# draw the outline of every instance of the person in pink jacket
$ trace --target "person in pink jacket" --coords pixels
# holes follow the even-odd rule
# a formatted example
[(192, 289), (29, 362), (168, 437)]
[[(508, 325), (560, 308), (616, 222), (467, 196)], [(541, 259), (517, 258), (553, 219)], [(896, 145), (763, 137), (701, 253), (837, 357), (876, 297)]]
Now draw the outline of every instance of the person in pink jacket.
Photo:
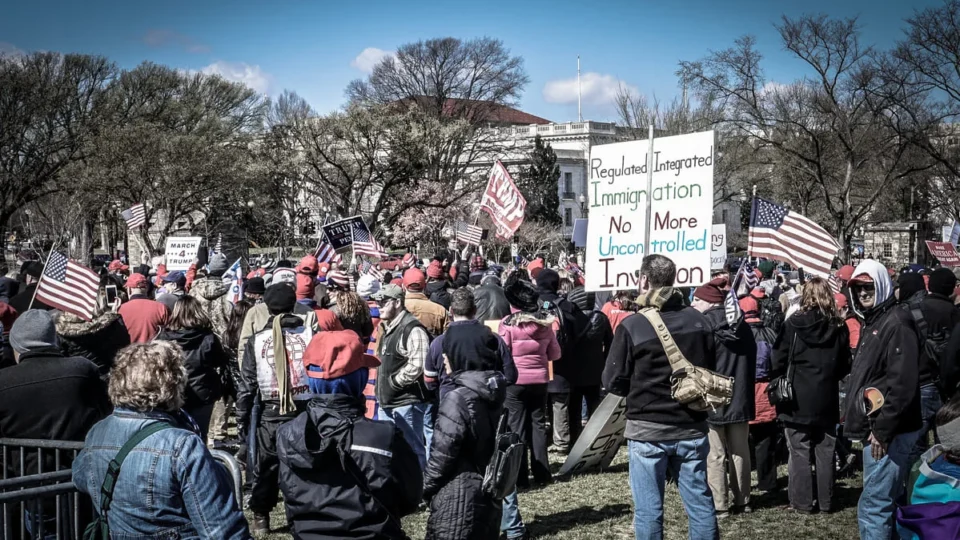
[(512, 313), (502, 320), (499, 329), (499, 334), (511, 352), (518, 372), (517, 384), (508, 387), (505, 404), (508, 414), (508, 423), (511, 430), (519, 435), (532, 455), (532, 465), (528, 466), (528, 452), (524, 452), (517, 487), (529, 487), (528, 471), (532, 471), (534, 483), (545, 484), (552, 480), (549, 465), (547, 450), (548, 443), (545, 416), (547, 385), (550, 379), (550, 362), (560, 359), (561, 351), (553, 327), (554, 317), (541, 309), (537, 291), (531, 283), (521, 280), (516, 272), (509, 277), (504, 285), (505, 296), (511, 305)]

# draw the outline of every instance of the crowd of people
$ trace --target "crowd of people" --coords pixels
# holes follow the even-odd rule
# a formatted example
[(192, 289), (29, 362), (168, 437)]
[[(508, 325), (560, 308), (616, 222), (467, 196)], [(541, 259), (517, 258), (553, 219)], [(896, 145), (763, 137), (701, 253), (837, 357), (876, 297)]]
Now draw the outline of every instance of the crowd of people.
[[(627, 453), (637, 539), (663, 538), (664, 485), (675, 478), (689, 521), (690, 538), (719, 538), (719, 522), (733, 513), (751, 513), (751, 470), (757, 470), (756, 491), (774, 493), (786, 486), (790, 511), (805, 514), (835, 512), (835, 477), (862, 465), (863, 489), (857, 511), (861, 539), (940, 538), (960, 521), (960, 400), (952, 399), (960, 380), (960, 315), (956, 275), (946, 268), (889, 270), (872, 259), (840, 268), (832, 280), (818, 277), (792, 282), (770, 261), (749, 269), (725, 268), (697, 288), (675, 287), (676, 266), (659, 254), (644, 257), (637, 290), (590, 294), (574, 257), (550, 266), (542, 257), (504, 267), (475, 254), (462, 261), (455, 252), (441, 252), (431, 259), (404, 256), (395, 272), (369, 271), (371, 265), (330, 265), (310, 255), (233, 275), (222, 253), (186, 271), (167, 271), (161, 264), (131, 268), (116, 260), (101, 269), (102, 284), (124, 291), (90, 319), (52, 309), (33, 298), (44, 265), (27, 261), (13, 277), (0, 277), (0, 437), (84, 441), (84, 450), (71, 462), (74, 482), (96, 510), (95, 526), (117, 537), (245, 538), (282, 527), (269, 518), (281, 500), (290, 530), (298, 539), (407, 538), (401, 518), (427, 507), (427, 539), (528, 538), (517, 493), (553, 482), (550, 453), (570, 454), (607, 393), (625, 399)], [(702, 409), (675, 398), (677, 354), (698, 368), (733, 380), (723, 405)], [(524, 448), (516, 477), (500, 497), (489, 490), (489, 467), (503, 429), (517, 435)], [(244, 500), (236, 500), (231, 481), (208, 449), (234, 447), (244, 468)], [(777, 478), (782, 447), (788, 456), (788, 476)], [(53, 470), (34, 455), (26, 472)], [(41, 510), (29, 519), (54, 519)], [(731, 318), (730, 297), (740, 305)]]

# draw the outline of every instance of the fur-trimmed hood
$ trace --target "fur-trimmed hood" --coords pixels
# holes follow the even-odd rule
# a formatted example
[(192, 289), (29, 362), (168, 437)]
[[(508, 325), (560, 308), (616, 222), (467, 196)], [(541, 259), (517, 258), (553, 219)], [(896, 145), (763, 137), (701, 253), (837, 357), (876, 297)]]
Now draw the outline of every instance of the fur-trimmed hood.
[(509, 316), (507, 318), (504, 322), (506, 325), (519, 326), (525, 323), (530, 323), (546, 327), (552, 326), (555, 321), (555, 317), (547, 312), (543, 311), (535, 313), (530, 313), (517, 311)]
[(111, 311), (105, 311), (89, 322), (71, 313), (62, 312), (57, 318), (56, 325), (57, 334), (64, 337), (73, 337), (91, 335), (95, 334), (105, 329), (121, 317), (118, 313)]

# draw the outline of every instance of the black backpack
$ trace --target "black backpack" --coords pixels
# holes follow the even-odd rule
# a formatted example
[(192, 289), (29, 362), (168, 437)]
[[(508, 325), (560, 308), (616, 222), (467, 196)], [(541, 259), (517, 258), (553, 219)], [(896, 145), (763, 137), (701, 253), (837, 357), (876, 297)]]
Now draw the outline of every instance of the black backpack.
[(765, 328), (771, 330), (775, 335), (779, 335), (782, 329), (784, 321), (784, 315), (780, 302), (767, 295), (759, 301), (760, 314), (760, 318)]
[(557, 303), (549, 301), (542, 301), (542, 310), (552, 315), (558, 321), (558, 327), (556, 333), (556, 337), (561, 350), (566, 353), (568, 346), (572, 344), (570, 338), (567, 334), (566, 327), (566, 318), (563, 311)]
[(507, 430), (507, 413), (505, 410), (499, 420), (496, 437), (496, 445), (494, 453), (486, 468), (482, 482), (482, 492), (496, 500), (502, 500), (508, 495), (513, 492), (516, 487), (524, 452), (524, 444), (519, 435)]
[(923, 350), (939, 372), (940, 362), (951, 336), (951, 331), (946, 329), (939, 329), (935, 332), (931, 332), (929, 326), (926, 322), (919, 303), (910, 303), (910, 312), (916, 324), (918, 333), (922, 343)]

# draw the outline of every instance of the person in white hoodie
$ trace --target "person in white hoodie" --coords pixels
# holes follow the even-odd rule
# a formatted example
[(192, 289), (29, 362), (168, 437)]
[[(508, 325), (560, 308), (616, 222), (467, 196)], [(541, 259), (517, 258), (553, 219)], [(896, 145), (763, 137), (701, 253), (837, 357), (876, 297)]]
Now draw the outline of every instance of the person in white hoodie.
[[(920, 343), (914, 321), (907, 305), (897, 303), (892, 282), (885, 267), (877, 261), (865, 260), (857, 266), (849, 283), (853, 309), (864, 322), (859, 347), (852, 366), (845, 407), (844, 435), (850, 439), (863, 441), (863, 489), (858, 506), (858, 520), (861, 539), (888, 539), (893, 537), (895, 502), (903, 492), (911, 464), (910, 455), (922, 428), (919, 376)], [(869, 402), (864, 398), (868, 395), (883, 397)]]

